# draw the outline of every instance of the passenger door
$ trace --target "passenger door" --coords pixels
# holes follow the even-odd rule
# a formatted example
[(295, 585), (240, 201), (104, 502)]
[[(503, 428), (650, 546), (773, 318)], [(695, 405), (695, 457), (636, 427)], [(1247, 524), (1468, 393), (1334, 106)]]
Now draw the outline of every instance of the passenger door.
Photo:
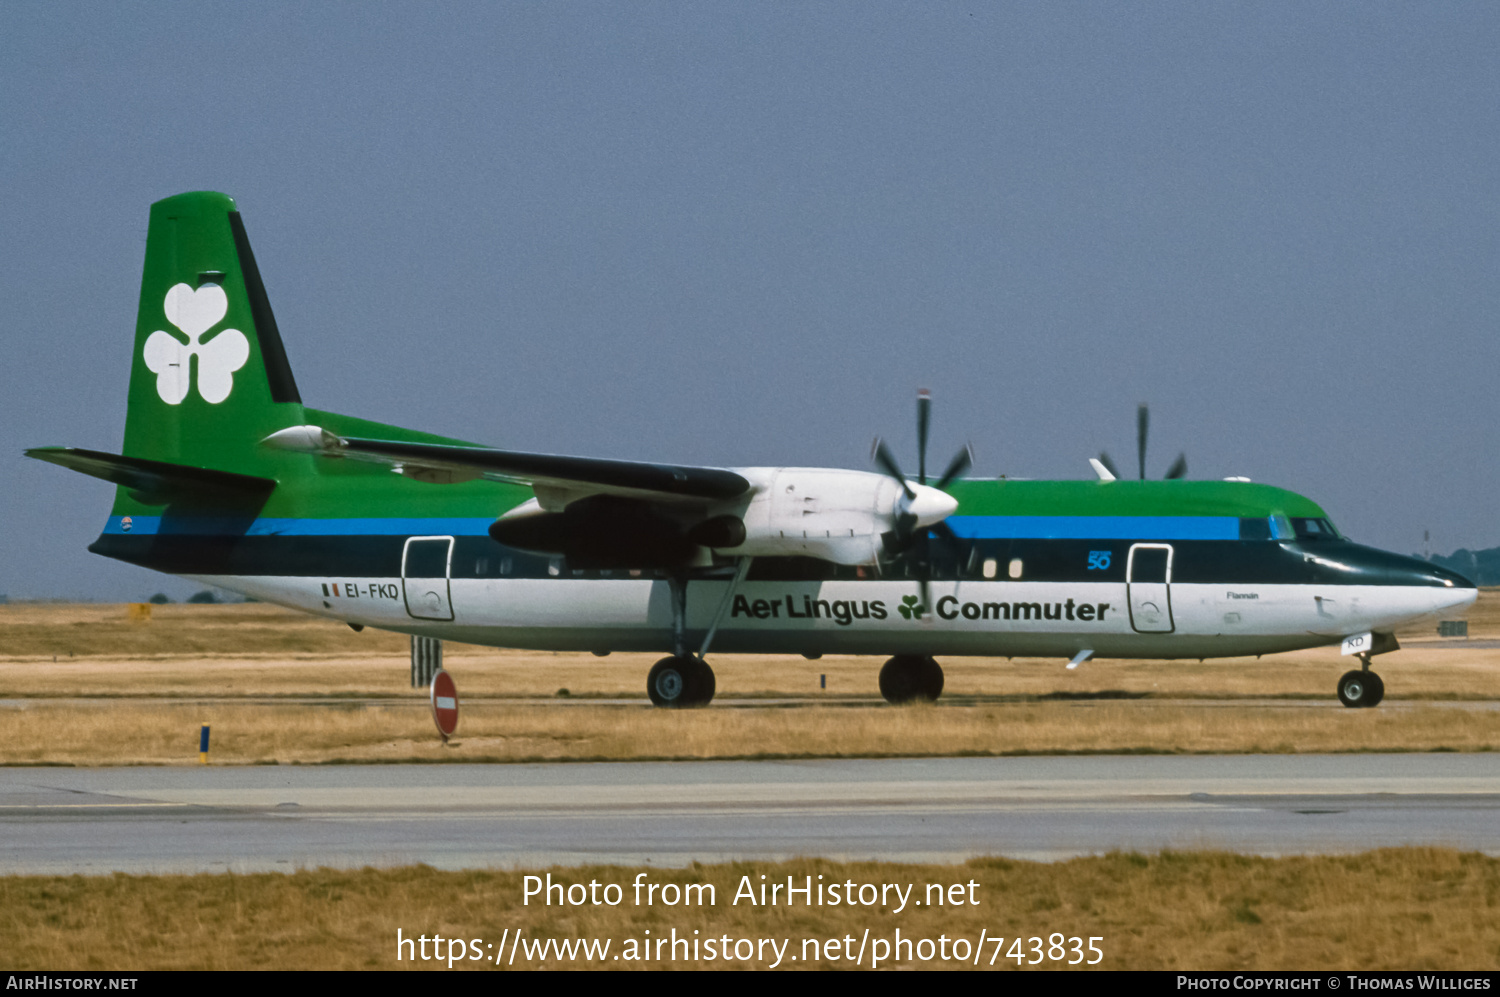
[(408, 613), (415, 619), (446, 621), (454, 619), (451, 598), (449, 578), (454, 537), (412, 537), (407, 540), (403, 551), (402, 574), (403, 592)]
[(1170, 603), (1170, 587), (1173, 547), (1166, 544), (1134, 544), (1129, 550), (1127, 568), (1127, 595), (1132, 626), (1138, 633), (1169, 633), (1175, 630)]

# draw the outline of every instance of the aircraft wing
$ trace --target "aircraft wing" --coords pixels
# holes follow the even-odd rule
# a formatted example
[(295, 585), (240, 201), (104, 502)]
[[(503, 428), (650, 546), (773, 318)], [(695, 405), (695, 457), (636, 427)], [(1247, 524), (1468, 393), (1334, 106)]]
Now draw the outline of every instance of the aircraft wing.
[(532, 485), (544, 506), (559, 505), (590, 494), (610, 494), (636, 498), (685, 501), (731, 499), (751, 491), (751, 483), (738, 473), (723, 469), (544, 454), (452, 445), (342, 437), (316, 426), (296, 426), (274, 433), (261, 442), (268, 446), (330, 458), (346, 458), (386, 464), (405, 476), (432, 483), (455, 483), (479, 478)]

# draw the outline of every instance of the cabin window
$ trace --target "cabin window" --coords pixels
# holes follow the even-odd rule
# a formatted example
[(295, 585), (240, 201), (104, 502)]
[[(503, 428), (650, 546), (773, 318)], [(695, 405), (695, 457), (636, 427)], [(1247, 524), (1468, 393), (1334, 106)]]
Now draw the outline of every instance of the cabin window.
[(500, 563), (500, 573), (507, 576), (511, 573), (513, 565), (511, 558), (507, 557), (502, 559)]
[(988, 558), (983, 563), (982, 574), (985, 579), (992, 579), (996, 577), (998, 565), (997, 560), (993, 558)]
[(1011, 579), (1021, 579), (1023, 570), (1023, 563), (1021, 559), (1016, 558), (1009, 561), (1008, 574)]
[(488, 570), (488, 558), (483, 557), (476, 559), (474, 572), (476, 576), (483, 576)]
[(549, 559), (548, 570), (549, 576), (558, 577), (561, 572), (561, 558), (556, 557)]

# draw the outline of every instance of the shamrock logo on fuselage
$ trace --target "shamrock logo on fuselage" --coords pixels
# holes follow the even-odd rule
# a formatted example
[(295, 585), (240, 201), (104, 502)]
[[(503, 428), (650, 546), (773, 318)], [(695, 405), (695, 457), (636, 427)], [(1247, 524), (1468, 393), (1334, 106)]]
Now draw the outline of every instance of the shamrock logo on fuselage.
[(206, 342), (200, 342), (200, 337), (223, 319), (227, 312), (227, 296), (220, 285), (208, 282), (195, 290), (184, 282), (171, 287), (165, 296), (164, 309), (167, 320), (189, 339), (186, 344), (170, 332), (157, 330), (148, 337), (143, 353), (147, 368), (157, 375), (157, 391), (162, 400), (173, 405), (181, 404), (189, 392), (192, 378), (190, 360), (197, 356), (197, 385), (200, 396), (213, 405), (225, 400), (233, 388), (233, 373), (244, 366), (249, 356), (249, 341), (238, 329), (225, 329)]
[(919, 598), (914, 595), (902, 596), (902, 604), (897, 607), (898, 612), (906, 619), (920, 620), (927, 607), (920, 604)]

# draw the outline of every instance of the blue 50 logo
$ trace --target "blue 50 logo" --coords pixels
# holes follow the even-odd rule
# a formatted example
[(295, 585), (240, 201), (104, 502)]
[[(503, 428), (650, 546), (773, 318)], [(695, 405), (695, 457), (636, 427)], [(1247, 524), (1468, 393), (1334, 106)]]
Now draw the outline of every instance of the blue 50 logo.
[(1111, 559), (1111, 551), (1090, 551), (1088, 557), (1088, 564), (1087, 566), (1089, 570), (1106, 570), (1110, 567)]

